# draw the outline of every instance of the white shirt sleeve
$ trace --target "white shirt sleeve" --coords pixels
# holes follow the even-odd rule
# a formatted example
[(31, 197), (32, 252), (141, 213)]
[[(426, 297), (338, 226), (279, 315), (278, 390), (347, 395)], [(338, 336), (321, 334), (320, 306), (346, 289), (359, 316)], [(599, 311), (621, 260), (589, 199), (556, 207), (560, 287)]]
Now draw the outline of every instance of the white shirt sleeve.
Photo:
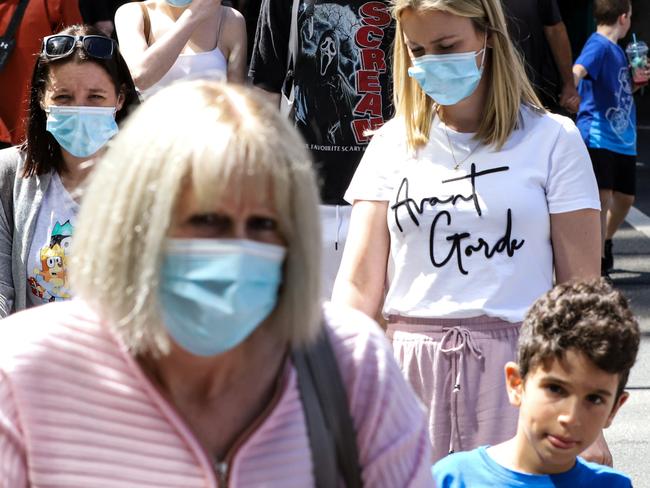
[(407, 154), (405, 148), (406, 139), (402, 120), (392, 119), (377, 131), (366, 149), (363, 157), (343, 198), (352, 205), (356, 200), (385, 201), (390, 200), (395, 182), (394, 174), (406, 160)]
[(578, 129), (570, 119), (564, 117), (552, 116), (561, 126), (555, 146), (551, 153), (548, 175), (545, 188), (548, 206), (550, 214), (564, 213), (584, 209), (593, 209), (600, 210), (600, 203), (598, 189), (589, 154)]

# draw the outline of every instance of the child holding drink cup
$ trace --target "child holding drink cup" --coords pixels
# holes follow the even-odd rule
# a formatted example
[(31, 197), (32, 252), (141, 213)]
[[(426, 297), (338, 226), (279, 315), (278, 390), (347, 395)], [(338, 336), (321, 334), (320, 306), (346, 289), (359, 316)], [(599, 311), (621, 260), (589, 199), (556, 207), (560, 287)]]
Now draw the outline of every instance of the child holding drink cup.
[(636, 110), (632, 91), (647, 83), (650, 72), (647, 66), (647, 46), (636, 42), (633, 51), (627, 50), (632, 61), (636, 86), (632, 82), (628, 57), (618, 43), (630, 29), (632, 9), (630, 0), (594, 0), (594, 15), (598, 29), (587, 41), (573, 68), (575, 82), (582, 100), (577, 117), (577, 124), (589, 151), (598, 185), (601, 207), (601, 232), (602, 244), (601, 274), (607, 277), (613, 267), (612, 238), (634, 202), (636, 159)]
[(649, 75), (649, 68), (647, 55), (648, 51), (648, 47), (646, 43), (642, 41), (638, 41), (635, 34), (633, 34), (633, 42), (627, 45), (626, 51), (632, 72), (634, 85), (643, 85), (647, 84), (650, 78)]

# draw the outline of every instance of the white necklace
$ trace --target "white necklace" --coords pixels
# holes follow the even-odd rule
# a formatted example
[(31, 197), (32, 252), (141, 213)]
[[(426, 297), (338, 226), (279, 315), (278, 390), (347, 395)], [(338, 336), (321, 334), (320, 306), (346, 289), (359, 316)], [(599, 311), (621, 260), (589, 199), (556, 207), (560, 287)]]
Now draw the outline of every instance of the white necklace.
[[(440, 119), (448, 144), (454, 163), (453, 169), (458, 170), (462, 164), (464, 164), (475, 151), (481, 144), (480, 140), (470, 151), (465, 158), (460, 161), (457, 160), (453, 147), (453, 145), (449, 136), (447, 128), (445, 123)], [(438, 115), (439, 119), (441, 117)]]

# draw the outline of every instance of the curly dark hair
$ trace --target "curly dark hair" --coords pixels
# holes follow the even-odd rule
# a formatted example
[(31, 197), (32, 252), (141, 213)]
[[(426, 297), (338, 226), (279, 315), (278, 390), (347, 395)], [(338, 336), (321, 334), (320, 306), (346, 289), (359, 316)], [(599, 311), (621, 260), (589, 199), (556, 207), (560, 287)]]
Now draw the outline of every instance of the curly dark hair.
[(602, 279), (587, 281), (573, 281), (556, 286), (536, 301), (528, 312), (522, 325), (519, 341), (518, 360), (521, 376), (525, 377), (529, 371), (550, 358), (562, 358), (566, 350), (573, 349), (584, 354), (599, 368), (609, 373), (614, 373), (620, 376), (617, 398), (623, 393), (631, 368), (636, 359), (640, 341), (640, 331), (638, 323), (629, 307), (627, 299), (623, 295)]
[(631, 0), (595, 0), (594, 5), (594, 19), (598, 25), (611, 25), (615, 24), (621, 15), (629, 13), (631, 6)]

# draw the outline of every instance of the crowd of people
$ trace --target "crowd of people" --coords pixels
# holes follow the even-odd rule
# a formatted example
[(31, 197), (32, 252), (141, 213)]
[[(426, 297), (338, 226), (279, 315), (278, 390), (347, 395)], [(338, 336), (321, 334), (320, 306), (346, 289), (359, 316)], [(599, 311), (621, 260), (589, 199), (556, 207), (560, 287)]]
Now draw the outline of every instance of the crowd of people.
[[(0, 487), (65, 486), (388, 486), (631, 486), (630, 478), (614, 470), (603, 432), (628, 397), (625, 386), (639, 347), (640, 329), (624, 297), (610, 284), (613, 236), (632, 203), (635, 191), (636, 119), (632, 93), (649, 81), (647, 62), (631, 77), (627, 53), (617, 44), (630, 31), (631, 0), (595, 0), (596, 31), (573, 64), (567, 33), (554, 0), (418, 0), (366, 1), (268, 0), (224, 4), (219, 0), (153, 0), (111, 3), (111, 12), (91, 20), (85, 2), (16, 0), (0, 5), (0, 19), (17, 33), (0, 60), (0, 86), (11, 79), (0, 109), (0, 201)], [(51, 16), (46, 26), (24, 23), (44, 10)], [(554, 82), (546, 64), (533, 61), (543, 50), (554, 63)], [(246, 29), (255, 15), (253, 42)]]

